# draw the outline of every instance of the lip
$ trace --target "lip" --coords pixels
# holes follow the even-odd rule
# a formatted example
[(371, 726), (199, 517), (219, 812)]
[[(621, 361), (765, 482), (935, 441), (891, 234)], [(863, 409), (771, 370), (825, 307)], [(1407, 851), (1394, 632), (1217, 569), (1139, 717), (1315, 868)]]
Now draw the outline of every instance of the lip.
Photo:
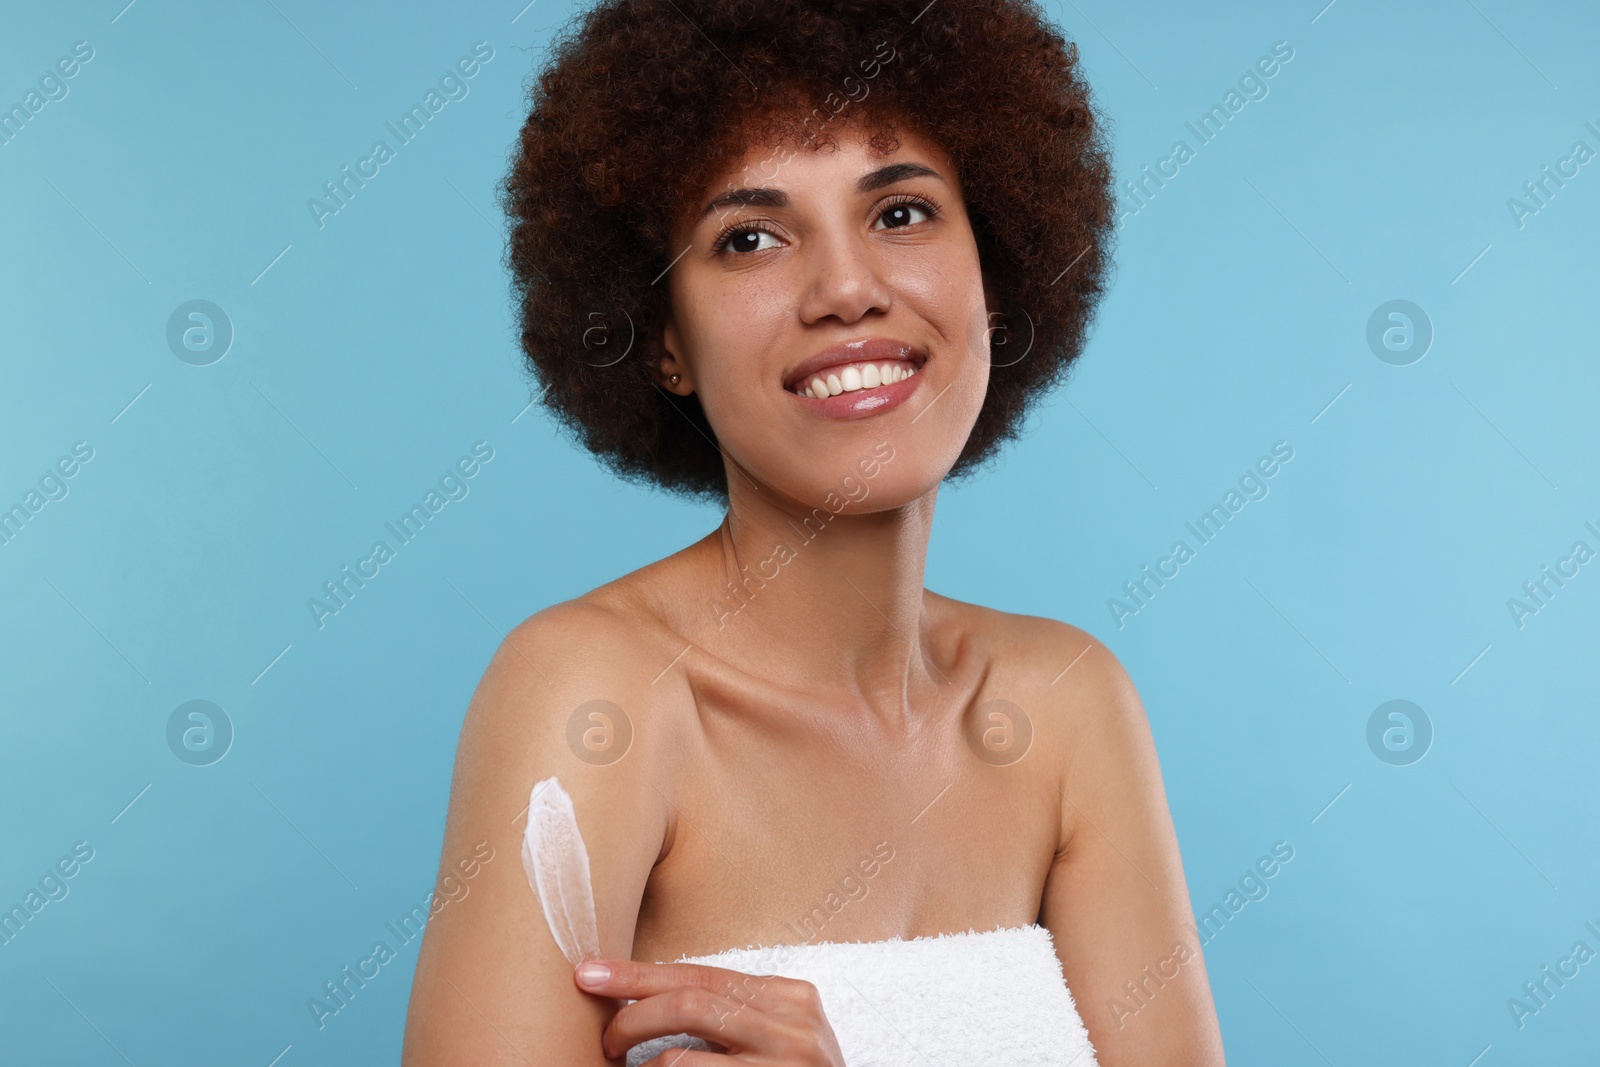
[(786, 390), (792, 390), (801, 380), (808, 380), (819, 372), (835, 366), (862, 361), (898, 360), (911, 362), (919, 367), (926, 361), (926, 353), (912, 344), (893, 338), (869, 337), (836, 344), (807, 359), (785, 374), (782, 384)]
[[(929, 358), (926, 349), (894, 338), (872, 337), (843, 342), (829, 347), (802, 362), (786, 374), (783, 380), (784, 392), (795, 402), (803, 405), (806, 411), (834, 418), (855, 418), (877, 413), (898, 406), (919, 388)], [(894, 383), (845, 393), (820, 399), (796, 394), (793, 390), (797, 384), (831, 368), (853, 362), (909, 361), (918, 373)]]

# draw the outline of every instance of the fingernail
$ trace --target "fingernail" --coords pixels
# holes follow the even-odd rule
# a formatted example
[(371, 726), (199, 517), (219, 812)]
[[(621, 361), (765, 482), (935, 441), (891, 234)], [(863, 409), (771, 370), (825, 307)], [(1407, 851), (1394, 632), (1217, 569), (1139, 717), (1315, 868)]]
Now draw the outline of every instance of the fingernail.
[(598, 985), (608, 980), (611, 976), (611, 968), (603, 963), (593, 962), (586, 962), (578, 967), (576, 972), (579, 982), (586, 985)]

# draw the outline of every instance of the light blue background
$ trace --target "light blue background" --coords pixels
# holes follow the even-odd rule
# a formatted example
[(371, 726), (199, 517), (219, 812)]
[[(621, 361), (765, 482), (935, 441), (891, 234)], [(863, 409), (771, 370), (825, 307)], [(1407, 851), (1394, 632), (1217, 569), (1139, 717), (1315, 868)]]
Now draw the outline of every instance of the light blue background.
[[(500, 635), (529, 614), (671, 552), (715, 526), (719, 514), (613, 480), (532, 409), (513, 337), (494, 190), (522, 117), (524, 82), (568, 4), (322, 5), (293, 0), (7, 5), (0, 34), (0, 106), (10, 107), (79, 39), (95, 56), (0, 152), (0, 506), (10, 507), (79, 439), (95, 456), (0, 554), (0, 654), (4, 699), (0, 905), (10, 907), (79, 839), (96, 855), (0, 954), (6, 1058), (18, 1063), (328, 1065), (397, 1061), (416, 941), (319, 1033), (305, 1003), (432, 888), (462, 709)], [(1600, 964), (1590, 964), (1519, 1031), (1506, 1002), (1600, 922), (1596, 768), (1600, 563), (1590, 563), (1519, 630), (1505, 602), (1600, 523), (1595, 424), (1600, 162), (1590, 163), (1519, 229), (1506, 202), (1600, 123), (1600, 26), (1593, 6), (1477, 0), (1391, 5), (1364, 0), (1201, 8), (1085, 1), (1048, 7), (1081, 48), (1125, 177), (1157, 159), (1278, 40), (1295, 58), (1120, 231), (1117, 276), (1081, 365), (992, 470), (941, 497), (927, 584), (951, 596), (1081, 624), (1108, 642), (1139, 686), (1155, 731), (1195, 907), (1208, 908), (1277, 840), (1296, 856), (1206, 949), (1230, 1061), (1239, 1064), (1592, 1064), (1600, 1035)], [(470, 487), (320, 632), (304, 604), (479, 439), (496, 451)], [(1106, 603), (1280, 439), (1295, 459), (1146, 607), (1119, 629)], [(494, 60), (322, 230), (304, 205), (480, 39)], [(222, 305), (237, 330), (227, 357), (206, 368), (180, 362), (164, 341), (171, 311), (197, 297)], [(221, 704), (238, 733), (225, 760), (196, 769), (167, 749), (167, 717), (191, 698)], [(1389, 366), (1366, 346), (1368, 314), (1396, 297), (1424, 307), (1437, 335), (1420, 363)], [(1367, 716), (1395, 697), (1419, 703), (1437, 734), (1420, 763), (1391, 767), (1367, 748)]]

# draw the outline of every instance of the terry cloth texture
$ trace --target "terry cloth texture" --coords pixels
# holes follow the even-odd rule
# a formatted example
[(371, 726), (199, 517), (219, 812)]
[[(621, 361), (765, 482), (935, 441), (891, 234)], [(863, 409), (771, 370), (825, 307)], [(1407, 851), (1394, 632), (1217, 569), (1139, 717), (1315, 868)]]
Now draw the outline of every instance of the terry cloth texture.
[[(729, 950), (709, 956), (685, 957), (673, 962), (699, 963), (757, 975), (777, 975), (809, 981), (816, 986), (848, 1067), (932, 1067), (1006, 1064), (1010, 1067), (1098, 1067), (1094, 1052), (1067, 985), (1048, 928), (1036, 925), (873, 942), (828, 942)], [(669, 1048), (708, 1048), (707, 1043), (686, 1033), (640, 1043), (627, 1053), (627, 1067), (638, 1067)], [(759, 998), (743, 997), (758, 1006)]]

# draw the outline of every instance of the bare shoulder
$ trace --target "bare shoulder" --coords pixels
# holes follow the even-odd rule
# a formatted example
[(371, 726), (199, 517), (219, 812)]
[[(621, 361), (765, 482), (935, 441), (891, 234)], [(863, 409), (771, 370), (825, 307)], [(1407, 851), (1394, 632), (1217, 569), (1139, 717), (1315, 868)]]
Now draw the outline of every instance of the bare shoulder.
[[(670, 803), (655, 783), (674, 743), (674, 701), (666, 686), (652, 687), (651, 664), (670, 641), (642, 620), (600, 599), (579, 598), (540, 611), (515, 628), (498, 647), (467, 707), (457, 747), (440, 866), (440, 885), (450, 889), (449, 906), (435, 906), (420, 951), (407, 1022), (405, 1067), (451, 1062), (515, 1063), (537, 1048), (565, 1063), (600, 1065), (598, 1034), (605, 1021), (598, 1001), (578, 992), (522, 865), (521, 847), (530, 795), (537, 782), (554, 777), (570, 796), (589, 860), (602, 956), (629, 959), (645, 884), (671, 837)], [(461, 893), (460, 857), (487, 855)], [(482, 1026), (484, 1015), (496, 1020), (494, 1029)]]
[[(1033, 724), (1032, 746), (1018, 766), (1054, 807), (1059, 821), (1056, 852), (1042, 890), (1039, 919), (1052, 933), (1066, 978), (1101, 1063), (1221, 1065), (1225, 1062), (1200, 946), (1191, 939), (1192, 910), (1154, 742), (1142, 702), (1125, 668), (1105, 644), (1076, 626), (1053, 619), (946, 603), (951, 629), (980, 646), (989, 663), (986, 691), (1021, 705)], [(1163, 992), (1155, 1000), (1127, 999), (1128, 978), (1150, 973), (1153, 960), (1162, 973)]]
[[(681, 708), (670, 686), (652, 684), (673, 654), (670, 637), (616, 599), (592, 595), (552, 605), (529, 617), (506, 636), (487, 667), (463, 719), (451, 805), (452, 823), (459, 807), (471, 812), (485, 803), (490, 790), (472, 788), (512, 778), (517, 812), (525, 810), (531, 785), (545, 777), (557, 777), (573, 799), (582, 825), (586, 812), (596, 825), (582, 828), (587, 841), (629, 848), (648, 843), (652, 866), (663, 852), (670, 825), (668, 799), (656, 785), (664, 779), (657, 772), (673, 754)], [(613, 917), (617, 944), (602, 947), (626, 956), (637, 908)]]
[(1080, 627), (1052, 618), (1002, 611), (931, 594), (967, 641), (979, 646), (980, 653), (988, 659), (993, 688), (1017, 694), (1013, 699), (1054, 719), (1080, 726), (1144, 725), (1144, 710), (1132, 681), (1119, 659), (1104, 643)]
[(522, 622), (505, 637), (486, 669), (468, 715), (485, 706), (491, 715), (503, 702), (497, 698), (514, 694), (544, 693), (551, 697), (582, 696), (591, 689), (595, 699), (632, 695), (641, 681), (647, 686), (651, 679), (644, 671), (647, 650), (660, 639), (616, 603), (590, 595), (545, 607)]

